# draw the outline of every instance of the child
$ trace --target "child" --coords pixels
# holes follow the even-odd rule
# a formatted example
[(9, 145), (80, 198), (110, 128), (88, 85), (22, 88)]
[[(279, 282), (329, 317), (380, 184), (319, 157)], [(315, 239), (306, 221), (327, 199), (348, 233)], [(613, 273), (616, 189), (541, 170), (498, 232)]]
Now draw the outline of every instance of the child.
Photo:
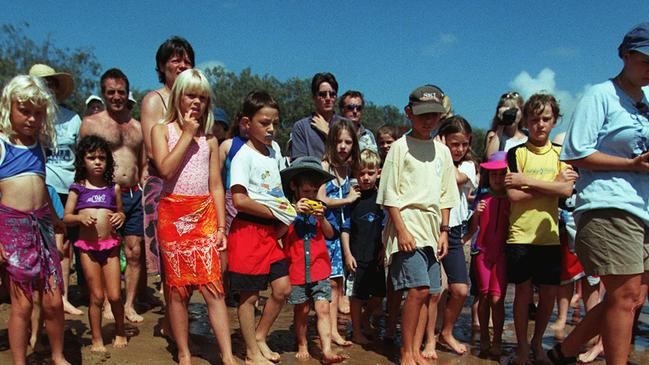
[[(230, 172), (230, 186), (234, 205), (238, 212), (230, 227), (228, 255), (228, 271), (231, 289), (241, 292), (238, 313), (242, 333), (246, 346), (246, 361), (255, 364), (270, 364), (270, 361), (279, 361), (280, 355), (269, 348), (266, 342), (266, 338), (271, 327), (291, 291), (291, 285), (288, 275), (288, 264), (284, 253), (278, 242), (295, 218), (296, 212), (284, 195), (277, 163), (272, 145), (274, 125), (279, 119), (279, 105), (268, 93), (261, 91), (253, 91), (246, 96), (243, 103), (240, 122), (248, 132), (248, 140), (240, 149), (232, 161)], [(259, 324), (255, 330), (255, 304), (261, 291), (267, 288), (269, 282), (273, 291), (265, 305)]]
[(54, 144), (53, 121), (56, 109), (55, 102), (43, 81), (36, 77), (20, 75), (10, 80), (3, 90), (0, 102), (0, 262), (8, 274), (11, 302), (11, 314), (8, 322), (9, 344), (14, 365), (25, 365), (28, 339), (28, 328), (33, 305), (32, 298), (34, 290), (40, 293), (45, 324), (51, 348), (52, 364), (68, 364), (63, 355), (63, 341), (64, 319), (62, 296), (61, 292), (63, 283), (60, 260), (55, 243), (55, 231), (63, 233), (63, 224), (56, 215), (45, 186), (45, 158), (41, 143)]
[[(486, 163), (479, 164), (485, 173), (481, 182), (482, 187), (476, 197), (476, 209), (470, 220), (468, 232), (464, 236), (465, 240), (469, 240), (478, 231), (472, 252), (477, 252), (473, 257), (473, 262), (479, 294), (479, 298), (480, 350), (483, 355), (500, 356), (502, 351), (502, 335), (504, 323), (504, 302), (507, 284), (504, 248), (508, 230), (508, 220), (510, 205), (506, 192), (504, 181), (507, 170), (506, 153), (502, 151), (493, 154)], [(490, 340), (489, 325), (490, 313), (493, 319), (493, 344)]]
[(378, 147), (379, 155), (381, 159), (381, 165), (382, 165), (386, 157), (392, 143), (397, 140), (400, 136), (399, 131), (397, 126), (387, 124), (382, 126), (377, 130), (376, 135), (376, 139)]
[(120, 298), (121, 292), (119, 242), (116, 232), (123, 224), (125, 220), (121, 198), (120, 185), (113, 183), (114, 162), (110, 148), (105, 140), (100, 137), (91, 135), (81, 139), (76, 149), (75, 166), (75, 182), (71, 185), (65, 208), (64, 222), (69, 225), (80, 225), (78, 240), (73, 244), (80, 249), (80, 258), (90, 297), (88, 314), (92, 337), (91, 352), (106, 352), (101, 332), (101, 314), (105, 291), (115, 320), (116, 335), (112, 345), (117, 348), (126, 347), (128, 342), (125, 335), (124, 322), (124, 308)]
[[(327, 137), (322, 164), (323, 169), (333, 174), (336, 178), (325, 183), (318, 192), (318, 198), (323, 201), (336, 217), (340, 227), (346, 225), (349, 218), (349, 205), (358, 199), (360, 195), (357, 187), (352, 187), (350, 183), (350, 176), (357, 168), (360, 151), (354, 125), (350, 120), (339, 120), (334, 122)], [(351, 342), (346, 340), (337, 330), (339, 301), (343, 294), (343, 284), (344, 270), (342, 249), (340, 239), (326, 240), (332, 268), (330, 279), (332, 288), (331, 316), (332, 336), (333, 341), (340, 346), (350, 346)]]
[(283, 240), (284, 250), (289, 260), (289, 276), (292, 286), (292, 291), (287, 303), (294, 304), (294, 323), (298, 345), (297, 360), (306, 360), (310, 357), (307, 340), (307, 317), (310, 310), (310, 302), (313, 302), (317, 317), (317, 327), (323, 352), (322, 363), (341, 362), (348, 357), (336, 354), (331, 348), (331, 326), (329, 317), (331, 294), (331, 286), (328, 279), (331, 272), (330, 261), (326, 246), (325, 239), (333, 239), (338, 233), (337, 223), (333, 214), (329, 213), (325, 215), (325, 209), (322, 204), (318, 207), (312, 207), (308, 204), (315, 200), (319, 187), (325, 182), (335, 177), (321, 169), (319, 159), (307, 156), (296, 159), (290, 167), (281, 172), (284, 187), (291, 192), (298, 214), (294, 221), (289, 227), (288, 232)]
[[(381, 306), (382, 300), (386, 294), (383, 245), (381, 239), (383, 225), (384, 211), (376, 202), (377, 195), (376, 182), (380, 174), (380, 158), (376, 152), (366, 149), (361, 152), (359, 168), (356, 172), (361, 195), (350, 207), (349, 228), (344, 229), (341, 238), (347, 269), (354, 274), (354, 279), (351, 306), (351, 313), (353, 333), (352, 341), (363, 345), (371, 343), (363, 333), (363, 327), (369, 332), (371, 315)], [(364, 313), (361, 309), (366, 305)]]
[(383, 235), (386, 249), (385, 253), (390, 269), (390, 277), (396, 290), (407, 290), (408, 294), (402, 310), (402, 331), (401, 364), (408, 365), (426, 362), (420, 351), (427, 319), (425, 306), (431, 305), (436, 306), (436, 301), (429, 302), (430, 294), (438, 298), (441, 291), (441, 279), (439, 261), (446, 255), (448, 239), (450, 209), (458, 203), (458, 193), (452, 157), (447, 147), (432, 139), (431, 134), (437, 128), (441, 114), (445, 112), (442, 102), (443, 95), (439, 89), (431, 86), (423, 86), (416, 89), (410, 94), (409, 103), (405, 108), (405, 113), (412, 123), (411, 133), (398, 139), (391, 147), (383, 167), (377, 202), (387, 208), (389, 217)]
[(528, 142), (508, 150), (507, 157), (509, 172), (504, 180), (511, 203), (510, 228), (505, 249), (507, 264), (507, 276), (510, 282), (515, 283), (514, 318), (515, 328), (518, 345), (514, 362), (518, 364), (530, 363), (529, 355), (530, 345), (527, 340), (528, 318), (528, 306), (533, 284), (540, 285), (539, 300), (531, 346), (532, 351), (538, 361), (548, 360), (542, 348), (542, 337), (550, 317), (560, 280), (561, 268), (561, 256), (558, 226), (558, 197), (570, 197), (577, 174), (569, 166), (559, 160), (560, 147), (553, 145), (549, 140), (550, 133), (560, 115), (559, 105), (555, 98), (548, 94), (534, 94), (525, 104), (523, 112), (523, 120), (529, 132)]
[[(450, 226), (448, 252), (442, 261), (448, 279), (449, 293), (448, 300), (444, 308), (442, 327), (439, 340), (460, 356), (468, 351), (466, 345), (459, 342), (453, 335), (453, 327), (461, 311), (468, 292), (468, 275), (464, 251), (463, 232), (466, 221), (469, 217), (468, 196), (477, 186), (478, 180), (476, 172), (476, 168), (470, 148), (471, 143), (472, 131), (470, 124), (463, 117), (456, 115), (443, 120), (438, 130), (438, 136), (449, 149), (455, 166), (455, 178), (460, 194), (459, 204), (451, 209), (449, 222)], [(434, 334), (435, 327), (429, 325), (427, 329), (427, 341), (425, 354), (435, 349)]]
[(152, 128), (152, 148), (155, 165), (163, 180), (163, 187), (158, 212), (158, 236), (164, 267), (164, 288), (168, 301), (169, 320), (178, 351), (179, 364), (191, 364), (191, 354), (188, 345), (188, 319), (187, 306), (193, 290), (199, 289), (207, 305), (210, 323), (221, 350), (222, 361), (226, 364), (235, 364), (231, 348), (229, 321), (225, 304), (219, 260), (220, 252), (226, 248), (224, 195), (219, 169), (218, 141), (210, 132), (214, 123), (211, 111), (211, 88), (205, 76), (198, 69), (187, 69), (179, 75), (172, 88), (167, 112), (163, 121)]

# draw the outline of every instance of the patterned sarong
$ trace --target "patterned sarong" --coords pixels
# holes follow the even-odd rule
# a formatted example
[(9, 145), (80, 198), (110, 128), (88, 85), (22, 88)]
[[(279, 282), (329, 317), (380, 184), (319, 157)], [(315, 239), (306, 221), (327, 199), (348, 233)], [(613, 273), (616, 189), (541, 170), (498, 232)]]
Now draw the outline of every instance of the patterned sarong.
[(161, 178), (154, 176), (148, 176), (144, 185), (143, 201), (144, 221), (144, 237), (147, 273), (152, 275), (161, 273), (161, 268), (159, 248), (157, 237), (158, 207), (163, 184)]
[(161, 197), (158, 210), (158, 238), (165, 275), (164, 279), (167, 286), (178, 289), (183, 296), (190, 295), (192, 289), (204, 284), (213, 293), (223, 294), (223, 290), (217, 241), (217, 229), (218, 225), (215, 207), (211, 196), (191, 196), (171, 194)]
[(7, 256), (6, 269), (12, 281), (17, 284), (30, 299), (35, 288), (50, 291), (58, 287), (62, 292), (63, 288), (60, 259), (56, 246), (50, 208), (46, 205), (38, 209), (26, 212), (20, 211), (0, 204), (0, 241)]

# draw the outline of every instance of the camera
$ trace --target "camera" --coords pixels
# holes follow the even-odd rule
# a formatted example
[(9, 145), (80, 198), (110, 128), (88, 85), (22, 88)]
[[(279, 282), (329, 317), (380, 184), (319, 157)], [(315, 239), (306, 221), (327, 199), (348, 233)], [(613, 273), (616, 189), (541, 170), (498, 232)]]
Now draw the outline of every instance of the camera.
[(511, 125), (515, 122), (518, 111), (518, 109), (514, 108), (509, 108), (502, 113), (502, 117), (499, 122), (500, 125), (507, 126)]

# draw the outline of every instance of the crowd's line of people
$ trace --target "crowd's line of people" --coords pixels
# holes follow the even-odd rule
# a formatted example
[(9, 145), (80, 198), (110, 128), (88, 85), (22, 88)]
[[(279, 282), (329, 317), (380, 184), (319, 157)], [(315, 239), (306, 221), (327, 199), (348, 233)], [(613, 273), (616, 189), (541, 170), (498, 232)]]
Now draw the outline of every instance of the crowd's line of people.
[[(40, 64), (7, 82), (0, 98), (0, 254), (2, 282), (11, 299), (9, 339), (14, 364), (24, 364), (28, 344), (34, 346), (43, 321), (49, 337), (53, 364), (68, 364), (63, 355), (64, 314), (83, 314), (67, 298), (71, 258), (78, 259), (77, 282), (87, 287), (92, 352), (107, 352), (101, 333), (102, 317), (115, 321), (114, 348), (127, 347), (125, 320), (136, 324), (144, 319), (135, 310), (136, 300), (156, 304), (146, 291), (146, 267), (162, 275), (165, 315), (160, 331), (176, 344), (178, 363), (191, 364), (187, 306), (194, 290), (201, 292), (224, 364), (235, 364), (225, 298), (237, 298), (237, 314), (246, 349), (246, 364), (271, 364), (281, 359), (266, 340), (285, 302), (293, 305), (298, 359), (308, 359), (307, 316), (314, 307), (323, 363), (337, 363), (349, 357), (333, 348), (373, 342), (372, 317), (380, 312), (385, 298), (388, 315), (384, 340), (393, 340), (401, 318), (401, 364), (425, 364), (436, 359), (438, 344), (461, 356), (469, 348), (452, 335), (469, 292), (474, 296), (473, 323), (480, 331), (480, 356), (501, 358), (507, 284), (514, 283), (513, 315), (517, 345), (511, 363), (530, 364), (533, 360), (554, 364), (572, 364), (585, 343), (598, 335), (597, 343), (578, 359), (587, 363), (603, 352), (608, 364), (627, 363), (634, 319), (647, 296), (649, 200), (649, 109), (644, 87), (649, 84), (649, 23), (642, 23), (627, 33), (617, 51), (625, 66), (616, 77), (590, 88), (579, 103), (567, 131), (552, 142), (549, 135), (561, 116), (558, 100), (548, 93), (533, 94), (526, 102), (516, 91), (503, 94), (498, 102), (482, 160), (471, 151), (472, 129), (469, 121), (452, 111), (449, 97), (438, 86), (427, 84), (413, 90), (404, 111), (411, 124), (407, 132), (386, 124), (374, 134), (363, 125), (364, 94), (351, 90), (343, 94), (335, 111), (339, 84), (332, 73), (317, 73), (311, 82), (315, 112), (295, 123), (285, 158), (273, 138), (281, 115), (279, 104), (266, 91), (250, 91), (230, 126), (224, 112), (214, 107), (211, 86), (202, 72), (194, 68), (194, 52), (188, 41), (175, 36), (162, 43), (156, 55), (156, 71), (163, 86), (143, 97), (141, 122), (132, 118), (128, 77), (112, 67), (100, 77), (101, 97), (89, 96), (84, 119), (61, 104), (75, 88), (72, 76)], [(569, 304), (583, 297), (587, 316), (563, 339)], [(556, 301), (559, 313), (553, 327), (559, 343), (547, 352), (541, 344)], [(352, 336), (339, 332), (338, 312), (351, 311)], [(272, 288), (257, 322), (255, 316), (260, 293)], [(532, 339), (527, 338), (532, 307), (535, 323)], [(122, 303), (120, 273), (125, 272), (125, 297)], [(122, 269), (120, 249), (127, 261)]]

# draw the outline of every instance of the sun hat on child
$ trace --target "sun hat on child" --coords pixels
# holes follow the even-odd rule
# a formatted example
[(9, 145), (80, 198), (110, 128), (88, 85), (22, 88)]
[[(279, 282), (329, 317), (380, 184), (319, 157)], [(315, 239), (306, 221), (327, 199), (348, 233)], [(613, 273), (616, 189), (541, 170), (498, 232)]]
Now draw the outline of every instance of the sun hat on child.
[(494, 170), (503, 169), (507, 168), (507, 162), (506, 160), (507, 156), (507, 152), (503, 151), (497, 151), (490, 156), (487, 162), (481, 163), (479, 166), (487, 170)]

